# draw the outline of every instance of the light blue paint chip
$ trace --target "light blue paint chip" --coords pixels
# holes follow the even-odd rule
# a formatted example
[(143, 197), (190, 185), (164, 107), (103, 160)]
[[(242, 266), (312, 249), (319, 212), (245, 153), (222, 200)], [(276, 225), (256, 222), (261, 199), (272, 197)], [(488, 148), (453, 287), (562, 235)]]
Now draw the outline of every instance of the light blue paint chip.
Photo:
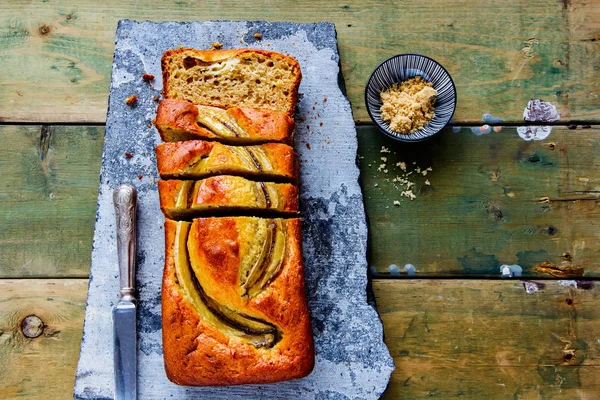
[(522, 276), (522, 267), (518, 265), (503, 265), (501, 266), (500, 267), (500, 271), (502, 278), (518, 277)]
[(399, 266), (395, 264), (391, 264), (388, 268), (389, 271), (391, 275), (400, 275), (400, 270)]
[(374, 265), (370, 265), (372, 266), (369, 266), (369, 269), (372, 274), (375, 275), (377, 274), (377, 270), (375, 266)]
[(482, 119), (484, 123), (488, 124), (499, 125), (503, 124), (505, 122), (500, 118), (496, 117), (491, 114), (490, 114), (487, 113), (482, 115)]
[(472, 127), (471, 130), (474, 135), (479, 136), (485, 135), (491, 133), (492, 129), (490, 126), (486, 126), (485, 130), (481, 131), (480, 127)]
[(457, 126), (453, 126), (455, 127), (452, 127), (452, 131), (455, 133), (459, 133), (461, 131), (462, 127)]
[(414, 266), (415, 265), (410, 264), (406, 264), (404, 267), (404, 271), (406, 272), (408, 276), (412, 276), (416, 275), (416, 270)]

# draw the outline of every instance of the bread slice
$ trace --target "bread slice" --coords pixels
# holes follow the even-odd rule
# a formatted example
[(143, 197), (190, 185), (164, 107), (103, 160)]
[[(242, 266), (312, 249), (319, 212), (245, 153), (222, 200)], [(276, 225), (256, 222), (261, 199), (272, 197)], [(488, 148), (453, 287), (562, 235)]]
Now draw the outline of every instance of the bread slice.
[(298, 188), (291, 184), (282, 184), (250, 181), (241, 177), (222, 175), (198, 181), (164, 180), (158, 180), (158, 186), (161, 209), (167, 218), (178, 220), (191, 218), (209, 212), (213, 214), (219, 213), (247, 211), (258, 212), (278, 212), (290, 215), (297, 215), (298, 209)]
[(229, 175), (249, 177), (263, 181), (297, 182), (297, 166), (296, 155), (292, 147), (284, 144), (270, 143), (253, 146), (230, 146), (215, 142), (196, 140), (192, 141), (163, 143), (156, 147), (157, 165), (160, 177), (164, 179), (200, 179), (211, 176), (220, 175)]
[(211, 50), (199, 50), (187, 48), (166, 51), (162, 57), (163, 89), (165, 98), (187, 100), (197, 104), (228, 108), (236, 106), (278, 110), (291, 116), (295, 110), (299, 86), (301, 79), (301, 72), (299, 64), (294, 58), (275, 52), (253, 49)]
[(257, 144), (269, 142), (276, 142), (291, 143), (294, 126), (294, 120), (289, 116), (279, 111), (273, 110), (233, 107), (226, 110), (215, 107), (196, 105), (184, 100), (166, 99), (159, 102), (155, 124), (163, 141), (168, 142), (201, 139), (216, 140), (231, 144)]
[(309, 374), (314, 367), (314, 347), (304, 283), (299, 219), (265, 219), (252, 217), (199, 218), (192, 222), (165, 220), (166, 254), (162, 290), (162, 330), (165, 367), (168, 378), (177, 384), (190, 386), (229, 385), (276, 382), (300, 378)]

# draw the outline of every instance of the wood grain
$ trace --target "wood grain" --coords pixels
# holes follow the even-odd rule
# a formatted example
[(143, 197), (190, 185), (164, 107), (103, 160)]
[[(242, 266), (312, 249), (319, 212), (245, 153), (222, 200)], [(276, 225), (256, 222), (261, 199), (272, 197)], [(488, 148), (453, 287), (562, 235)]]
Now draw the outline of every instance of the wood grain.
[[(521, 281), (457, 280), (374, 280), (373, 285), (378, 308), (384, 324), (385, 340), (395, 360), (396, 368), (384, 399), (411, 398), (519, 399), (562, 398), (593, 399), (600, 388), (599, 344), (596, 337), (600, 326), (597, 304), (600, 298), (597, 286), (586, 286), (587, 290), (547, 282), (536, 293), (527, 294)], [(26, 398), (55, 399), (71, 398), (84, 314), (87, 279), (38, 280), (24, 279), (20, 280), (0, 280), (0, 368), (4, 371), (0, 386), (0, 399)], [(28, 315), (38, 315), (46, 324), (42, 335), (34, 339), (26, 339), (20, 331), (21, 321)]]
[(545, 282), (545, 287), (529, 295), (520, 281), (438, 280), (413, 280), (375, 281), (373, 285), (379, 312), (383, 320), (386, 342), (395, 360), (396, 368), (384, 399), (410, 398), (479, 399), (594, 399), (600, 389), (600, 346), (597, 339), (599, 315), (597, 303), (600, 299), (597, 287), (585, 290), (560, 285), (555, 282)]
[(0, 126), (0, 136), (3, 144), (0, 148), (0, 225), (0, 277), (63, 276), (88, 277), (98, 188), (104, 128), (91, 127)]
[(455, 119), (458, 123), (480, 123), (484, 113), (490, 113), (509, 122), (519, 122), (529, 98), (541, 98), (557, 105), (563, 121), (576, 120), (598, 121), (597, 106), (600, 93), (600, 73), (596, 67), (600, 60), (600, 3), (588, 0), (558, 1), (534, 0), (511, 0), (491, 5), (485, 0), (465, 2), (459, 0), (424, 2), (415, 0), (393, 3), (374, 0), (321, 2), (318, 7), (309, 0), (271, 2), (268, 7), (256, 7), (230, 0), (160, 2), (143, 0), (125, 4), (116, 0), (97, 2), (74, 0), (59, 4), (43, 0), (29, 1), (12, 0), (5, 4), (0, 19), (0, 119), (8, 121), (61, 122), (101, 122), (105, 120), (115, 28), (119, 18), (160, 21), (176, 20), (187, 21), (218, 19), (288, 21), (303, 22), (327, 20), (336, 23), (343, 71), (355, 118), (359, 122), (368, 121), (363, 99), (364, 86), (371, 71), (385, 58), (400, 53), (419, 53), (433, 57), (449, 70), (457, 86), (459, 99)]
[[(86, 279), (57, 280), (0, 280), (0, 368), (2, 375), (0, 382), (0, 399), (72, 399), (76, 367), (82, 333), (86, 294), (88, 285)], [(43, 321), (44, 327), (41, 335), (32, 339), (25, 337), (21, 329), (22, 320), (31, 315), (35, 315)]]
[[(555, 127), (545, 140), (524, 141), (512, 127), (477, 137), (470, 128), (463, 128), (457, 133), (448, 128), (431, 140), (420, 144), (404, 144), (388, 139), (371, 127), (359, 127), (358, 134), (362, 184), (370, 228), (370, 261), (379, 273), (397, 273), (396, 264), (403, 276), (404, 264), (414, 264), (418, 276), (485, 276), (500, 277), (500, 265), (515, 264), (523, 268), (523, 276), (600, 276), (598, 243), (600, 238), (600, 132), (598, 128), (572, 130), (565, 127)], [(424, 176), (414, 173), (409, 179), (415, 183), (416, 200), (401, 197), (402, 186), (389, 181), (403, 173), (395, 163), (405, 161), (408, 170), (433, 168)], [(557, 268), (539, 268), (543, 262)], [(377, 170), (384, 163), (389, 173)], [(381, 153), (382, 146), (392, 153)]]

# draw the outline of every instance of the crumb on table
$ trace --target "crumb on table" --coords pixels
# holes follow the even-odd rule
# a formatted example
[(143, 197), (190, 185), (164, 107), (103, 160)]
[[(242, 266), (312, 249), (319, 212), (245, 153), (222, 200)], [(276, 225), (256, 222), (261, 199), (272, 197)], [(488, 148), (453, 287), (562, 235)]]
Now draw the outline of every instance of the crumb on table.
[(254, 36), (255, 39), (260, 40), (262, 39), (262, 34), (260, 33), (255, 33)]
[(135, 104), (136, 103), (138, 99), (137, 95), (134, 94), (130, 96), (125, 100), (126, 104), (131, 105)]
[(212, 48), (217, 50), (222, 48), (223, 46), (223, 44), (217, 41), (216, 40), (213, 44), (212, 42)]
[(144, 73), (142, 77), (143, 81), (148, 82), (153, 81), (155, 78), (155, 76), (151, 74), (145, 73)]

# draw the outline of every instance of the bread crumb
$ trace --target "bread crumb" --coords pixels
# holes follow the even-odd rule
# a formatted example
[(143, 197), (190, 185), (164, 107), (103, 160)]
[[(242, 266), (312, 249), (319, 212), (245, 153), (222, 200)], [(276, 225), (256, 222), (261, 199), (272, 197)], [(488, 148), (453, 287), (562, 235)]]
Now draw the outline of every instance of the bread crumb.
[(372, 186), (377, 187), (378, 187), (378, 183), (376, 183)]
[(323, 126), (323, 122), (320, 122), (320, 126)]
[(306, 146), (310, 151), (311, 147), (310, 143), (306, 143)]
[(416, 167), (415, 170), (416, 173), (421, 173), (421, 171), (420, 167)]
[(129, 96), (125, 101), (126, 104), (131, 105), (135, 104), (136, 103), (138, 99), (137, 95), (133, 94), (134, 95)]
[(394, 200), (393, 203), (394, 206), (400, 206), (400, 202), (398, 200)]
[(215, 42), (211, 45), (211, 49), (212, 48), (217, 50), (222, 48), (223, 46), (223, 44), (217, 41)]
[(403, 196), (409, 198), (410, 200), (414, 200), (416, 197), (417, 196), (413, 194), (412, 190), (407, 190), (402, 192), (401, 191), (401, 196)]
[(428, 172), (427, 170), (424, 170), (421, 172), (423, 176), (426, 176)]
[(142, 174), (139, 174), (138, 177), (139, 180), (142, 180), (143, 176)]
[(158, 102), (159, 100), (159, 96), (158, 95), (153, 97), (153, 101)]
[(142, 77), (143, 81), (148, 82), (149, 82), (155, 79), (155, 76), (151, 74), (145, 73), (144, 73)]
[(396, 166), (400, 167), (401, 170), (406, 171), (406, 163), (401, 161), (396, 163)]
[(129, 159), (133, 157), (133, 153), (127, 152), (124, 153), (125, 157)]
[(379, 172), (383, 171), (386, 167), (386, 165), (387, 164), (384, 163), (380, 164), (377, 170)]
[(431, 185), (430, 181), (428, 180), (427, 179), (424, 183), (426, 184), (424, 185)]
[(153, 127), (151, 126), (153, 125), (149, 122), (145, 125), (149, 128)]
[(380, 152), (381, 153), (391, 153), (391, 151), (387, 148), (384, 146), (382, 146)]
[(327, 97), (324, 97), (323, 102), (327, 102)]
[(262, 39), (262, 34), (260, 33), (255, 33), (254, 36), (255, 39), (260, 40)]
[(381, 157), (381, 161), (386, 162), (387, 162), (387, 157)]

